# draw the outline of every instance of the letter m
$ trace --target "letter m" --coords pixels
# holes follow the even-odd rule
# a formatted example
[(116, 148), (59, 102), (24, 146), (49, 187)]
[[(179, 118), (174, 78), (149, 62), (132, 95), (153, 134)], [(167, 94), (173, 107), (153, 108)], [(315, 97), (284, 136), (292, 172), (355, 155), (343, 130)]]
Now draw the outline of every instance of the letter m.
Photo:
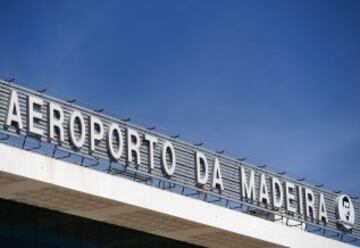
[(254, 171), (252, 170), (248, 173), (249, 177), (248, 175), (249, 180), (247, 180), (247, 175), (244, 168), (242, 166), (241, 169), (241, 191), (242, 197), (254, 200), (256, 199), (255, 194), (255, 178)]

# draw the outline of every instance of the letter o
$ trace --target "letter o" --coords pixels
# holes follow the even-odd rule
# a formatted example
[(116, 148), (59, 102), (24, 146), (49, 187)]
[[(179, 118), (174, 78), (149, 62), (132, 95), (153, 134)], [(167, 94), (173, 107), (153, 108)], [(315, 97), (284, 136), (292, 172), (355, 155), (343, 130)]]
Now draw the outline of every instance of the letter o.
[[(70, 139), (72, 143), (75, 147), (80, 148), (84, 145), (85, 141), (85, 125), (84, 120), (82, 115), (79, 111), (75, 110), (76, 111), (73, 111), (71, 115), (69, 124), (70, 134)], [(77, 138), (75, 132), (75, 121), (78, 120), (79, 120), (80, 126), (80, 138)]]
[[(123, 151), (123, 136), (120, 128), (117, 124), (113, 123), (109, 126), (108, 133), (108, 138), (107, 136), (108, 145), (108, 149), (109, 153), (113, 159), (118, 160), (119, 160)], [(114, 148), (112, 140), (112, 138), (115, 133), (118, 137), (119, 141), (118, 148)]]
[[(173, 175), (175, 171), (176, 165), (176, 159), (175, 152), (173, 146), (169, 141), (165, 141), (162, 147), (162, 152), (161, 157), (162, 163), (162, 167), (165, 173), (169, 176)], [(166, 158), (168, 150), (170, 152), (171, 162), (170, 166), (168, 166), (167, 160)]]

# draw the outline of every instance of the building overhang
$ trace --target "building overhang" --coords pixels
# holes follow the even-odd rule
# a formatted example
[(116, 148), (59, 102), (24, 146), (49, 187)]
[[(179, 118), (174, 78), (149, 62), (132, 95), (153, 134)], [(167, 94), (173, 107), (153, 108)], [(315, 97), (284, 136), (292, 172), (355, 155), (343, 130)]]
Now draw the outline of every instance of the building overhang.
[(344, 243), (250, 215), (153, 187), (123, 178), (31, 152), (19, 149), (8, 145), (0, 144), (0, 197), (87, 218), (130, 228), (198, 245), (212, 247), (354, 247)]

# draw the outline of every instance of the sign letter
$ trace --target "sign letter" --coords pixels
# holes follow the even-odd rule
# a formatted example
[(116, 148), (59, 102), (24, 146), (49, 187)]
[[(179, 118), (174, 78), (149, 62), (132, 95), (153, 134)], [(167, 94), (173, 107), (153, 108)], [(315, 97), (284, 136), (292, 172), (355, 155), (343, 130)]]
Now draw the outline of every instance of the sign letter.
[(59, 133), (58, 137), (61, 142), (64, 142), (64, 131), (63, 127), (64, 115), (62, 108), (61, 109), (60, 105), (50, 102), (49, 101), (48, 108), (49, 106), (49, 111), (48, 115), (49, 119), (49, 133), (50, 139), (55, 139), (55, 127), (56, 127)]
[(216, 188), (218, 185), (221, 190), (225, 190), (224, 189), (222, 178), (220, 167), (220, 164), (218, 158), (215, 158), (214, 161), (213, 169), (212, 180), (212, 187), (215, 188)]
[(241, 182), (242, 188), (241, 186), (242, 192), (242, 197), (243, 197), (254, 200), (256, 199), (255, 192), (255, 180), (254, 171), (252, 170), (250, 170), (249, 175), (249, 181), (247, 181), (247, 178), (245, 170), (242, 166), (241, 168)]
[[(84, 145), (85, 139), (85, 127), (84, 120), (82, 114), (78, 111), (74, 110), (71, 115), (69, 124), (70, 134), (70, 139), (72, 143), (75, 147), (79, 149), (80, 148)], [(78, 138), (76, 137), (75, 124), (77, 124), (79, 125), (79, 129), (80, 137)]]
[(203, 185), (207, 183), (208, 177), (208, 165), (207, 160), (205, 156), (202, 152), (196, 151), (195, 155), (196, 171), (196, 182), (201, 185)]
[[(28, 131), (31, 133), (41, 136), (43, 135), (43, 131), (42, 129), (35, 126), (34, 123), (39, 122), (41, 119), (42, 118), (41, 107), (43, 104), (43, 100), (40, 98), (28, 95)], [(34, 106), (38, 106), (39, 109), (38, 113), (36, 110), (35, 112)]]
[[(174, 149), (172, 144), (168, 141), (167, 141), (163, 143), (161, 158), (162, 160), (162, 167), (165, 173), (169, 176), (173, 175), (174, 171), (175, 173), (176, 163), (176, 158)], [(170, 165), (168, 165), (167, 160), (167, 153), (169, 153), (170, 163)]]
[(7, 115), (6, 124), (7, 126), (11, 126), (13, 124), (11, 123), (16, 123), (18, 129), (23, 129), (23, 125), (21, 117), (21, 114), (19, 106), (17, 91), (13, 90), (11, 92), (10, 98)]
[(127, 153), (127, 158), (129, 163), (131, 163), (133, 159), (133, 153), (135, 156), (136, 164), (140, 165), (141, 164), (140, 147), (140, 138), (138, 133), (136, 130), (129, 128), (127, 130), (127, 148), (128, 146)]
[[(114, 160), (119, 160), (121, 156), (123, 149), (123, 136), (119, 126), (117, 124), (113, 123), (109, 126), (108, 133), (107, 143), (108, 145), (108, 151), (111, 156)], [(117, 150), (114, 146), (113, 141), (113, 136), (116, 135), (115, 138), (115, 139), (117, 142)]]
[(149, 165), (152, 170), (154, 167), (154, 147), (158, 140), (157, 138), (151, 135), (147, 134), (144, 135), (144, 140), (148, 142), (149, 146), (148, 148), (149, 150), (148, 158), (149, 160)]

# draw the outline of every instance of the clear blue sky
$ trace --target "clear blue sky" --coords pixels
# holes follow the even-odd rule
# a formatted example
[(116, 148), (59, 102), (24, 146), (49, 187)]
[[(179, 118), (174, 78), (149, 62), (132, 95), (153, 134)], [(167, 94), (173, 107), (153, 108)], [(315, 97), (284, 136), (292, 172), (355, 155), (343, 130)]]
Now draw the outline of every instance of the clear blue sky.
[(45, 87), (58, 94), (75, 97), (86, 103), (90, 103), (120, 116), (130, 116), (136, 123), (155, 126), (169, 134), (180, 133), (184, 139), (194, 142), (203, 142), (213, 149), (223, 149), (229, 153), (247, 157), (254, 162), (269, 165), (326, 185), (331, 188), (360, 194), (360, 1), (204, 1), (20, 1), (0, 0), (0, 71)]

